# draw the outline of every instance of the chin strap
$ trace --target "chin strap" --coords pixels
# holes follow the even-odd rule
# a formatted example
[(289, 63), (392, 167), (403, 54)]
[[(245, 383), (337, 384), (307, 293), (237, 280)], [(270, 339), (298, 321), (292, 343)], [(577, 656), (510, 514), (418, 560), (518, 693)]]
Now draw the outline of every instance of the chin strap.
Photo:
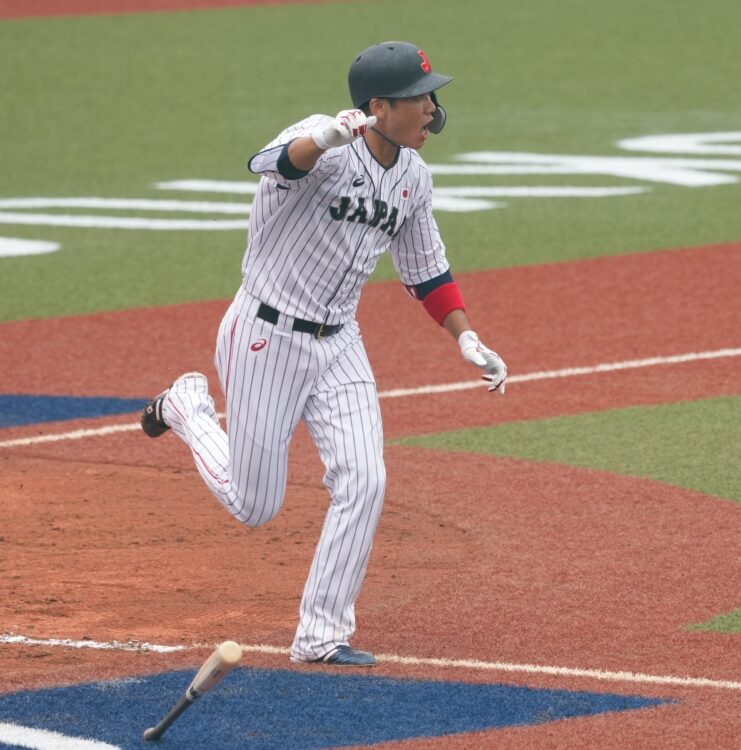
[(392, 140), (376, 127), (372, 127), (371, 129), (389, 143), (396, 148), (400, 150), (401, 146)]

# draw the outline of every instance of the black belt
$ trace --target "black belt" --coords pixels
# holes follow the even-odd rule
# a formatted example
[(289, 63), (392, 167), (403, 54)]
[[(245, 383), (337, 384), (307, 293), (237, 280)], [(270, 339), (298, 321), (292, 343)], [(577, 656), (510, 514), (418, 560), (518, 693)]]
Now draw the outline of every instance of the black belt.
[[(318, 339), (333, 335), (340, 331), (343, 326), (340, 324), (330, 325), (303, 320), (298, 318), (294, 318), (292, 328), (292, 330), (312, 334)], [(279, 315), (279, 311), (261, 302), (257, 312), (257, 317), (274, 325), (278, 324)]]

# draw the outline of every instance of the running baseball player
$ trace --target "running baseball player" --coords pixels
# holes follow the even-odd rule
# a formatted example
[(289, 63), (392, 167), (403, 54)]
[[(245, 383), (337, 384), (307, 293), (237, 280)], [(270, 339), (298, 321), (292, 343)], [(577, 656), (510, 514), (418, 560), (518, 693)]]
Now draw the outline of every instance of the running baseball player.
[(463, 297), (452, 276), (431, 207), (432, 175), (417, 153), (431, 133), (440, 133), (447, 118), (434, 93), (453, 79), (434, 72), (424, 51), (406, 42), (388, 42), (372, 46), (355, 57), (348, 74), (352, 108), (335, 116), (313, 115), (288, 128), (249, 161), (250, 171), (261, 175), (250, 218), (248, 248), (242, 265), (243, 281), (219, 328), (215, 361), (226, 403), (228, 431), (221, 429), (205, 376), (188, 372), (146, 405), (141, 422), (145, 434), (155, 438), (170, 429), (191, 449), (197, 468), (208, 488), (235, 518), (253, 528), (270, 521), (279, 512), (285, 496), (289, 444), (299, 420), (304, 421), (325, 465), (324, 483), (332, 498), (303, 593), (299, 623), (291, 651), (291, 660), (347, 666), (371, 666), (375, 656), (349, 646), (355, 630), (355, 605), (365, 574), (385, 490), (382, 425), (376, 385), (355, 318), (360, 292), (382, 254), (388, 250), (405, 287), (458, 342), (462, 356), (480, 369), (491, 390), (503, 393), (507, 371), (502, 359), (480, 341), (467, 319)]

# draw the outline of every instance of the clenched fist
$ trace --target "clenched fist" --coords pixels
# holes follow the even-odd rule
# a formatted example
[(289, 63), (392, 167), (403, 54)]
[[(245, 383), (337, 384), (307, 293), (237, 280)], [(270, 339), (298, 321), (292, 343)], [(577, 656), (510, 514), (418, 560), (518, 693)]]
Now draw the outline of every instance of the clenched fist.
[(376, 116), (367, 116), (360, 109), (344, 110), (338, 113), (333, 122), (310, 135), (318, 147), (324, 150), (349, 144), (366, 133), (368, 129), (374, 126), (377, 120)]
[(489, 382), (488, 391), (494, 391), (499, 390), (500, 395), (504, 395), (507, 372), (506, 365), (500, 356), (495, 352), (487, 348), (479, 339), (476, 333), (470, 330), (462, 333), (458, 339), (462, 355), (466, 360), (481, 368), (484, 372), (482, 379)]

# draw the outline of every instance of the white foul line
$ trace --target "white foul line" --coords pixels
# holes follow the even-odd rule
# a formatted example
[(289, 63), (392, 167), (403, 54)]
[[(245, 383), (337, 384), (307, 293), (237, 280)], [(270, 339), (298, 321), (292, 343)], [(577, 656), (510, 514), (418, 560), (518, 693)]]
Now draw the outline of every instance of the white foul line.
[[(615, 672), (596, 669), (588, 669), (474, 660), (414, 657), (385, 654), (377, 654), (378, 663), (393, 663), (408, 666), (425, 666), (449, 669), (465, 669), (483, 671), (493, 671), (576, 678), (587, 678), (605, 681), (652, 684), (686, 687), (702, 687), (737, 690), (741, 690), (741, 682), (703, 678), (656, 675), (623, 671)], [(147, 643), (120, 643), (116, 641), (101, 643), (93, 641), (77, 641), (66, 639), (35, 639), (9, 634), (0, 634), (0, 644), (47, 645), (71, 648), (91, 648), (130, 651), (134, 650), (168, 652), (215, 648), (213, 644), (194, 644), (190, 646), (158, 646)], [(243, 652), (289, 656), (290, 649), (262, 644), (240, 644)]]
[(625, 671), (615, 672), (593, 669), (586, 669), (497, 662), (487, 662), (475, 660), (461, 660), (407, 657), (392, 655), (377, 655), (378, 661), (409, 665), (429, 666), (449, 668), (497, 671), (579, 678), (589, 678), (606, 681), (644, 683), (691, 687), (708, 687), (741, 690), (741, 682), (725, 680), (714, 680), (706, 678), (683, 677), (655, 675)]
[[(741, 348), (726, 348), (720, 350), (665, 356), (598, 364), (594, 366), (566, 368), (558, 370), (542, 371), (507, 377), (507, 385), (534, 381), (565, 378), (658, 366), (741, 356)], [(91, 429), (82, 429), (69, 432), (0, 441), (0, 448), (6, 448), (80, 439), (139, 430), (139, 423), (128, 423)], [(487, 384), (480, 380), (460, 382), (382, 391), (378, 393), (380, 399), (387, 399), (429, 394), (452, 392), (480, 388)], [(219, 413), (220, 419), (225, 416)]]
[(58, 433), (38, 436), (31, 438), (19, 438), (0, 442), (0, 448), (5, 447), (25, 446), (44, 443), (81, 439), (89, 437), (95, 437), (118, 433), (134, 431), (141, 428), (139, 424), (125, 423), (127, 424), (109, 425), (104, 427), (91, 429), (81, 429), (65, 433)]
[[(557, 370), (543, 371), (510, 376), (506, 379), (507, 385), (542, 380), (564, 378), (664, 365), (683, 363), (695, 361), (741, 356), (741, 348), (730, 348), (719, 350), (649, 358), (610, 363), (604, 363), (593, 366), (568, 368)], [(416, 395), (450, 392), (477, 388), (487, 384), (480, 381), (466, 381), (455, 383), (426, 386), (408, 389), (397, 389), (379, 393), (379, 398), (395, 398)]]
[(80, 649), (111, 650), (133, 652), (146, 652), (169, 653), (187, 650), (190, 647), (180, 646), (166, 646), (154, 645), (147, 642), (128, 641), (124, 642), (113, 641), (109, 642), (99, 642), (91, 640), (51, 639), (35, 639), (10, 633), (0, 634), (0, 644), (31, 645), (39, 645)]

